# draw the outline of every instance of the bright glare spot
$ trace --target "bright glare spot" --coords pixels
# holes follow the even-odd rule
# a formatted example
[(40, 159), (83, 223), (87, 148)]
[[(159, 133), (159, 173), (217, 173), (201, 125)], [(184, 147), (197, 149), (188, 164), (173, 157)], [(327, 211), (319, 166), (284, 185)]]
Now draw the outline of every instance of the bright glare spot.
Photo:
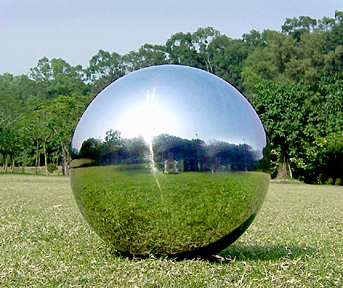
[(127, 138), (131, 138), (136, 137), (140, 135), (149, 143), (153, 136), (157, 136), (163, 133), (172, 133), (174, 129), (170, 117), (170, 113), (161, 109), (158, 105), (157, 101), (155, 101), (155, 91), (150, 95), (149, 91), (147, 94), (147, 99), (145, 103), (130, 111), (124, 119), (124, 120), (121, 124), (122, 137)]

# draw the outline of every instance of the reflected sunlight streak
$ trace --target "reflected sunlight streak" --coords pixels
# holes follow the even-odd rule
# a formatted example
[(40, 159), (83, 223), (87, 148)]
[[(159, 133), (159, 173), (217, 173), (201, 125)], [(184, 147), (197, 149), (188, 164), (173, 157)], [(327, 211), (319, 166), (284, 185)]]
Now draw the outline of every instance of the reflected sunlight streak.
[(147, 143), (151, 142), (152, 137), (165, 133), (173, 133), (175, 129), (171, 119), (170, 113), (168, 111), (162, 110), (158, 103), (156, 95), (154, 88), (151, 94), (149, 90), (147, 92), (146, 102), (139, 106), (135, 109), (131, 109), (120, 125), (118, 130), (123, 131), (122, 137), (127, 138), (132, 138), (141, 135)]

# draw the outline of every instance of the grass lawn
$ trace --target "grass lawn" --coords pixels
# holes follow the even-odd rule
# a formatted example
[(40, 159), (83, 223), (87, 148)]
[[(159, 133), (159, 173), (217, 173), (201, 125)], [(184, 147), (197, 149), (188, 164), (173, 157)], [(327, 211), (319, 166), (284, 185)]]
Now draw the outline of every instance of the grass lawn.
[(55, 176), (48, 177), (31, 175), (7, 174), (0, 174), (0, 287), (138, 287), (271, 287), (343, 287), (343, 186), (321, 186), (272, 182), (261, 210), (248, 230), (233, 244), (212, 261), (199, 259), (178, 261), (167, 259), (148, 258), (143, 260), (119, 257), (112, 253), (110, 247), (93, 232), (80, 214), (72, 194), (68, 178)]

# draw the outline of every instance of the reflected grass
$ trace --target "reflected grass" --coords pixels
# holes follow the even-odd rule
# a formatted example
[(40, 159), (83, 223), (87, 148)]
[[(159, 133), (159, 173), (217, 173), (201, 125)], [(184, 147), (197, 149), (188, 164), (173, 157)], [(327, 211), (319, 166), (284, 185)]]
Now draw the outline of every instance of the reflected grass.
[(86, 220), (100, 236), (108, 240), (118, 251), (142, 256), (151, 254), (158, 255), (172, 255), (195, 250), (215, 242), (228, 234), (241, 225), (259, 210), (266, 194), (270, 175), (256, 172), (242, 173), (220, 173), (216, 174), (196, 172), (187, 172), (173, 175), (159, 174), (154, 176), (144, 170), (125, 169), (121, 166), (103, 166), (73, 169), (71, 174), (73, 191), (79, 207)]

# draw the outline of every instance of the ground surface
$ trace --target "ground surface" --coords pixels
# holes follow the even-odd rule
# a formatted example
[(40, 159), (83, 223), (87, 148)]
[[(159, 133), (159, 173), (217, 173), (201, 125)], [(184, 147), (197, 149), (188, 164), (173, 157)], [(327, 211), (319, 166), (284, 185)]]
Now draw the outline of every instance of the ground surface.
[(225, 250), (212, 261), (199, 259), (179, 261), (167, 259), (130, 259), (116, 256), (105, 242), (100, 239), (89, 227), (80, 214), (73, 198), (68, 178), (55, 176), (50, 177), (0, 174), (0, 287), (7, 287), (149, 287), (319, 287), (343, 287), (343, 187), (280, 183), (272, 182), (268, 194), (260, 212), (248, 230), (231, 246)]

